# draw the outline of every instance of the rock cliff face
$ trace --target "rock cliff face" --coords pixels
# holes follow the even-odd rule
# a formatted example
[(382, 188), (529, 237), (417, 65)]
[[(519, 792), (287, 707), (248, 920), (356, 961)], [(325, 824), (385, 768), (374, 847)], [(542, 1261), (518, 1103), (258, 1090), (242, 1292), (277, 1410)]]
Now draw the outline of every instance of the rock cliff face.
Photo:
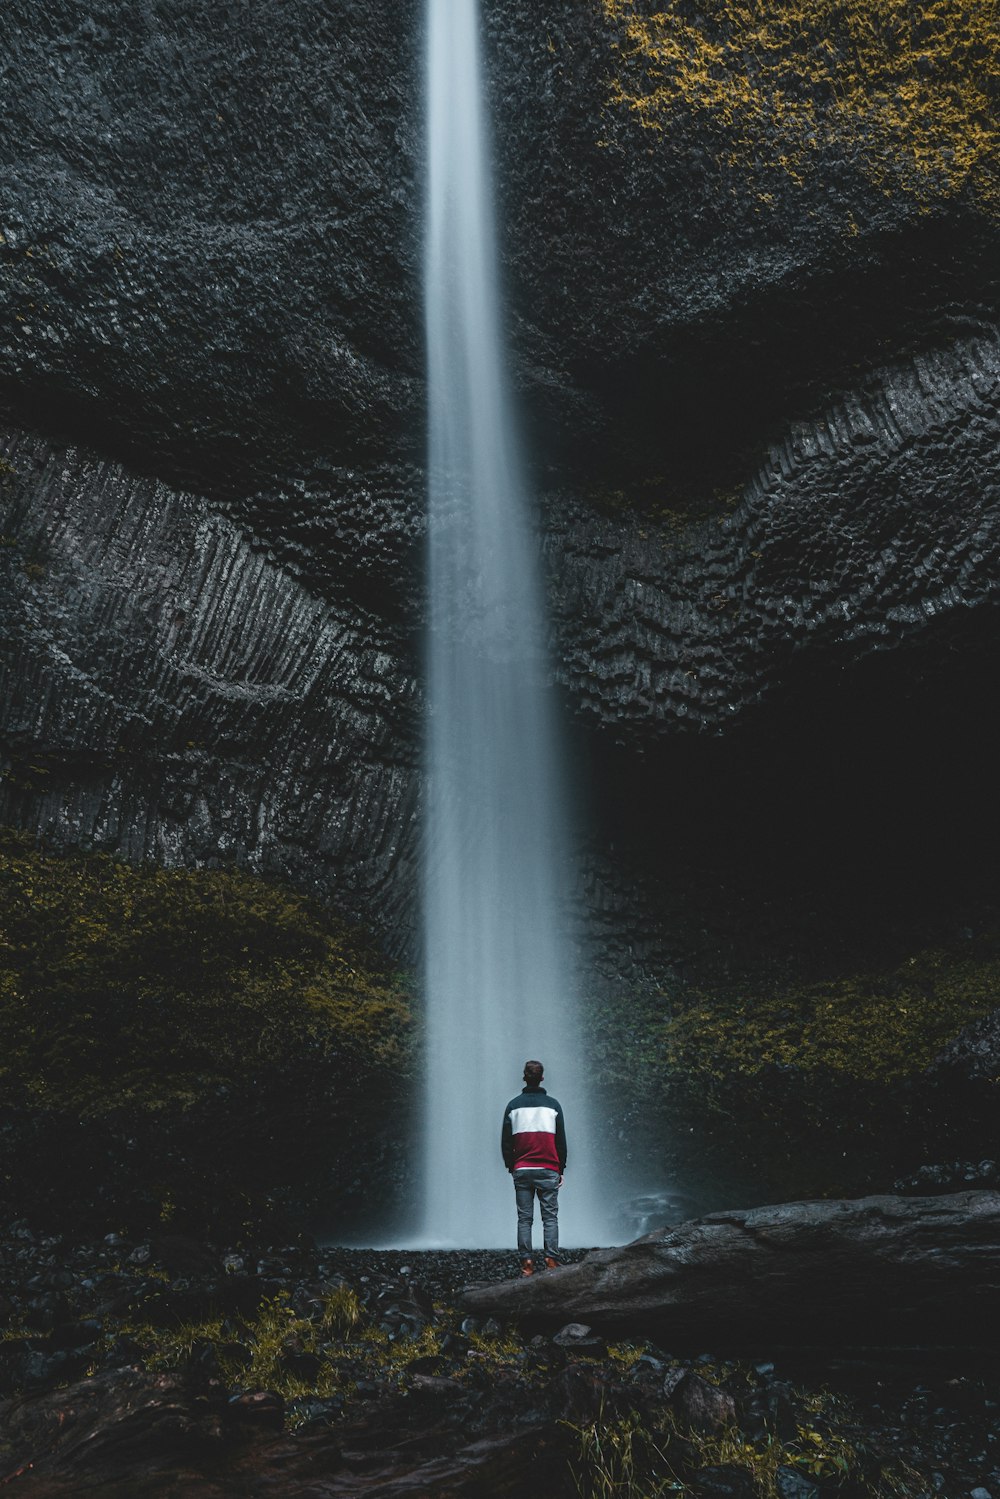
[(406, 929), (413, 819), (412, 720), (415, 688), (377, 615), (312, 591), (262, 542), (196, 498), (81, 451), (21, 436), (6, 444), (2, 482), (7, 583), (2, 608), (10, 658), (3, 668), (9, 759), (2, 795), (2, 820), (35, 827), (54, 844), (110, 848), (131, 859), (186, 865), (231, 861), (335, 892), (342, 907), (360, 916), (374, 909)]
[[(997, 817), (987, 772), (994, 746), (981, 698), (996, 664), (1000, 462), (996, 135), (990, 104), (996, 41), (972, 5), (949, 0), (910, 26), (907, 7), (888, 2), (871, 26), (861, 5), (711, 9), (613, 0), (501, 0), (484, 8), (514, 380), (526, 414), (550, 584), (556, 668), (583, 783), (596, 785), (586, 887), (606, 968), (656, 986), (702, 973), (735, 927), (787, 962), (790, 940), (777, 908), (798, 901), (818, 950), (848, 950), (841, 896), (866, 866), (944, 887), (948, 867), (976, 886)], [(8, 425), (2, 480), (7, 771), (0, 816), (54, 838), (177, 863), (230, 857), (314, 887), (375, 923), (397, 951), (412, 946), (424, 484), (419, 258), (421, 197), (420, 6), (161, 3), (154, 11), (90, 5), (85, 16), (14, 0), (1, 23), (6, 109), (0, 230), (0, 394)]]
[(9, 129), (4, 148), (4, 382), (7, 398), (36, 424), (67, 429), (202, 493), (247, 495), (275, 474), (300, 477), (317, 455), (334, 455), (337, 467), (365, 462), (368, 487), (378, 491), (377, 468), (394, 451), (419, 452), (420, 309), (416, 268), (414, 159), (421, 115), (414, 45), (417, 7), (227, 5), (209, 10), (174, 0), (161, 10), (124, 12), (109, 2), (72, 16), (57, 6), (14, 5), (4, 14), (4, 77)]

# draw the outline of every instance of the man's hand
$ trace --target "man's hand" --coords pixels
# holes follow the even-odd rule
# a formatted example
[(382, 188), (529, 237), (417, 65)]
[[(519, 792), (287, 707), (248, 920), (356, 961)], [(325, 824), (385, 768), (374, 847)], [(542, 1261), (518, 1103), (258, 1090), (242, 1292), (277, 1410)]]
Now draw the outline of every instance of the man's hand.
[(564, 1179), (562, 1174), (560, 1174), (559, 1179), (557, 1185), (560, 1189), (563, 1184), (563, 1179)]

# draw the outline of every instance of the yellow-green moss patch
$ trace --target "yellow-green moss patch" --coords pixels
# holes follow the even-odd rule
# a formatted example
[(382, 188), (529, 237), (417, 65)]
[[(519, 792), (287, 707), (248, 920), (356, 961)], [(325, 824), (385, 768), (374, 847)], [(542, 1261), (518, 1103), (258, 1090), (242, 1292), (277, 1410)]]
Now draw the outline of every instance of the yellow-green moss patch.
[(149, 1111), (195, 1099), (211, 1087), (226, 1086), (286, 1052), (293, 1039), (306, 1049), (336, 1051), (348, 1069), (404, 1071), (409, 1019), (407, 999), (399, 981), (355, 933), (300, 895), (238, 871), (139, 870), (101, 855), (52, 856), (36, 851), (21, 834), (2, 833), (0, 842), (0, 1086), (38, 1106), (69, 1107), (85, 1117), (135, 1103)]
[(237, 1224), (337, 1210), (366, 1160), (379, 1160), (410, 1064), (410, 1009), (404, 981), (356, 931), (293, 890), (235, 871), (136, 869), (102, 855), (46, 855), (19, 834), (0, 832), (0, 1086), (21, 1143), (0, 1161), (0, 1200), (49, 1220), (91, 1214), (114, 1223)]
[(708, 1099), (722, 1098), (727, 1083), (735, 1075), (749, 1077), (774, 1064), (809, 1071), (823, 1070), (873, 1082), (895, 1081), (920, 1072), (952, 1037), (969, 1022), (995, 1008), (1000, 987), (1000, 952), (990, 950), (994, 944), (986, 939), (965, 957), (936, 948), (918, 952), (891, 972), (839, 977), (795, 989), (757, 990), (712, 996), (699, 992), (661, 1027), (662, 1061), (665, 1072), (701, 1082)]
[(620, 41), (613, 98), (651, 129), (662, 130), (683, 115), (700, 116), (719, 129), (723, 152), (740, 167), (774, 166), (799, 183), (825, 148), (855, 154), (867, 175), (887, 192), (903, 191), (928, 204), (967, 190), (981, 203), (1000, 210), (1000, 125), (995, 107), (995, 82), (1000, 64), (1000, 8), (995, 0), (767, 0), (711, 0), (695, 9), (675, 0), (654, 8), (637, 0), (599, 0)]

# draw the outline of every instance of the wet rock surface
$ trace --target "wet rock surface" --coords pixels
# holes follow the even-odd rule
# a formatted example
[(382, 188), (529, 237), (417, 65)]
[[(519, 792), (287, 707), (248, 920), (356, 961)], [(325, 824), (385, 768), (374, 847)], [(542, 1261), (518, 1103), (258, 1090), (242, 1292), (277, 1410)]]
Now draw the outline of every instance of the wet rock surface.
[[(693, 1495), (875, 1495), (891, 1482), (910, 1499), (989, 1488), (1000, 1478), (992, 1448), (1000, 1433), (995, 1372), (971, 1351), (848, 1360), (839, 1355), (768, 1359), (765, 1339), (755, 1357), (735, 1364), (718, 1351), (680, 1354), (633, 1336), (599, 1348), (577, 1329), (556, 1339), (455, 1310), (457, 1289), (473, 1275), (500, 1281), (518, 1271), (514, 1253), (345, 1250), (311, 1244), (217, 1246), (175, 1234), (139, 1243), (113, 1234), (94, 1244), (41, 1235), (22, 1222), (2, 1235), (0, 1276), (12, 1323), (0, 1347), (0, 1477), (32, 1494), (258, 1494), (505, 1495), (541, 1475), (552, 1494), (591, 1493), (607, 1473), (594, 1445), (598, 1432), (607, 1454), (627, 1443), (636, 1474), (683, 1484)], [(57, 1362), (70, 1343), (75, 1364)]]
[(932, 1078), (947, 1086), (959, 1088), (973, 1088), (982, 1093), (991, 1090), (995, 1093), (1000, 1081), (1000, 1009), (964, 1028), (933, 1062), (930, 1071)]

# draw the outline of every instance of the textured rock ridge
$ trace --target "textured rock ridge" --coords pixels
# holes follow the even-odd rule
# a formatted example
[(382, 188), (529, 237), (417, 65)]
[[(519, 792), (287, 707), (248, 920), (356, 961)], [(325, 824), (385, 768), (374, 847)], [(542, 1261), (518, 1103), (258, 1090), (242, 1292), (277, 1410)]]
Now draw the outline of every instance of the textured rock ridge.
[(408, 726), (417, 691), (375, 619), (314, 594), (264, 547), (196, 498), (81, 451), (8, 434), (2, 479), (4, 698), (7, 705), (7, 765), (0, 795), (0, 819), (33, 827), (55, 843), (109, 848), (131, 859), (186, 865), (234, 860), (262, 872), (288, 876), (334, 894), (342, 908), (382, 913), (388, 925), (406, 929), (400, 886), (411, 858), (413, 805)]
[[(222, 857), (315, 884), (404, 938), (411, 899), (418, 697), (412, 647), (399, 625), (421, 619), (413, 562), (422, 523), (413, 486), (381, 502), (363, 482), (325, 489), (325, 545), (318, 546), (315, 515), (303, 540), (289, 534), (276, 493), (268, 512), (243, 503), (226, 514), (78, 448), (63, 449), (11, 432), (2, 491), (8, 651), (5, 685), (11, 763), (0, 814), (49, 836), (177, 863)], [(695, 523), (648, 514), (600, 515), (561, 493), (549, 495), (547, 549), (558, 651), (556, 669), (572, 713), (640, 747), (681, 730), (723, 733), (809, 658), (817, 671), (838, 671), (869, 654), (930, 638), (934, 653), (979, 610), (990, 633), (1000, 560), (1000, 344), (984, 336), (883, 370), (814, 421), (797, 423), (770, 451), (734, 508)]]
[(968, 340), (879, 371), (813, 421), (796, 423), (773, 445), (732, 511), (687, 530), (638, 513), (622, 524), (576, 513), (551, 550), (561, 650), (559, 671), (579, 712), (641, 737), (685, 728), (720, 730), (782, 679), (794, 654), (834, 652), (840, 667), (918, 636), (930, 622), (986, 605), (997, 598), (1000, 552), (1000, 342), (992, 336)]

